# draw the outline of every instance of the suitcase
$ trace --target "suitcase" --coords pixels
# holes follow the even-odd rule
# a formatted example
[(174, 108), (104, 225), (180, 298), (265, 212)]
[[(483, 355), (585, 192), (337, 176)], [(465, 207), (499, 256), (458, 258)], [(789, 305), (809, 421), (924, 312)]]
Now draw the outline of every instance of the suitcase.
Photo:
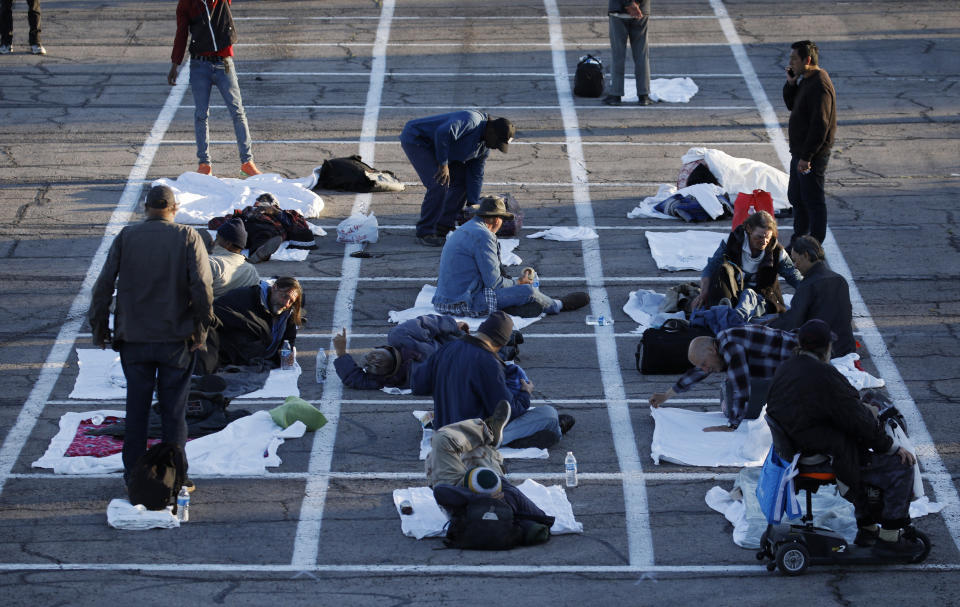
[(671, 323), (659, 328), (646, 329), (636, 350), (636, 368), (642, 374), (680, 374), (693, 367), (687, 356), (688, 347), (691, 341), (698, 336), (714, 336), (710, 329), (685, 326), (680, 326)]

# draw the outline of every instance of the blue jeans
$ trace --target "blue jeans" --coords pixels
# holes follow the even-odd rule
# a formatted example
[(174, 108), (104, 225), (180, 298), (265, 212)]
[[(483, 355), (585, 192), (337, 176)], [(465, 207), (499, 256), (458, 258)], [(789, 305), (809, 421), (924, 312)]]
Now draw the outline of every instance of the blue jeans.
[(557, 314), (559, 311), (555, 300), (544, 294), (537, 288), (530, 284), (524, 284), (499, 289), (495, 289), (498, 309), (502, 309), (525, 304), (529, 302), (534, 302), (538, 304), (549, 314)]
[[(509, 447), (527, 447), (548, 448), (558, 443), (562, 435), (559, 423), (557, 411), (550, 405), (540, 405), (529, 409), (520, 416), (511, 419), (503, 431), (502, 445)], [(516, 445), (512, 444), (516, 441)]]
[(253, 160), (251, 139), (233, 60), (229, 57), (224, 57), (222, 62), (214, 63), (206, 61), (191, 59), (190, 66), (190, 81), (195, 107), (195, 133), (197, 148), (197, 157), (200, 163), (210, 164), (208, 121), (211, 89), (215, 85), (219, 90), (232, 117), (241, 163)]
[(814, 156), (811, 161), (811, 171), (806, 174), (801, 174), (797, 168), (799, 160), (795, 155), (791, 158), (788, 188), (788, 199), (793, 208), (794, 218), (794, 229), (790, 240), (809, 234), (822, 244), (825, 237), (827, 226), (827, 210), (825, 202), (825, 173), (831, 152), (828, 150)]
[(122, 454), (126, 479), (139, 458), (146, 452), (150, 410), (155, 386), (161, 412), (162, 428), (162, 441), (184, 446), (187, 438), (186, 406), (195, 359), (186, 342), (164, 343), (139, 343), (123, 342), (119, 347), (122, 367), (127, 384), (126, 409), (126, 426)]
[(446, 187), (439, 184), (434, 178), (439, 167), (437, 163), (434, 149), (401, 142), (401, 146), (426, 189), (421, 208), (420, 217), (416, 225), (416, 233), (417, 237), (449, 232), (455, 225), (457, 216), (466, 203), (466, 172), (463, 163), (453, 162), (448, 163), (450, 175), (450, 185)]

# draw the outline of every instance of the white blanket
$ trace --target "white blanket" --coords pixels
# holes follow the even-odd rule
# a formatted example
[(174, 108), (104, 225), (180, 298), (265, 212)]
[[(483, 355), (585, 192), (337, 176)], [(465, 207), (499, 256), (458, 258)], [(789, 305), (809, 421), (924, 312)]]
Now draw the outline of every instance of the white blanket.
[[(397, 512), (401, 519), (401, 530), (405, 536), (419, 538), (444, 536), (447, 517), (434, 499), (432, 489), (428, 487), (413, 487), (393, 490), (393, 499)], [(558, 485), (546, 487), (528, 478), (518, 488), (532, 501), (549, 516), (555, 517), (555, 521), (551, 529), (551, 534), (556, 535), (583, 532), (583, 525), (575, 519), (571, 505), (562, 486)], [(403, 501), (409, 501), (413, 509), (413, 514), (403, 515), (400, 511), (400, 506)]]
[(172, 514), (172, 506), (160, 511), (152, 511), (147, 509), (142, 505), (133, 505), (125, 498), (112, 499), (108, 505), (107, 512), (107, 522), (112, 528), (127, 530), (142, 530), (154, 528), (178, 528), (180, 523), (176, 516)]
[(659, 307), (665, 296), (654, 291), (642, 289), (630, 292), (627, 303), (623, 305), (623, 311), (639, 325), (631, 333), (642, 334), (646, 329), (660, 327), (666, 319), (672, 318), (685, 319), (684, 312), (666, 313), (660, 311)]
[(703, 432), (704, 427), (726, 425), (728, 419), (720, 412), (698, 412), (675, 408), (650, 408), (655, 427), (651, 445), (651, 456), (655, 464), (665, 461), (683, 465), (714, 467), (728, 466), (743, 467), (762, 466), (771, 442), (771, 436), (762, 413), (757, 420), (746, 420), (737, 430), (730, 432)]
[[(432, 303), (432, 299), (437, 287), (425, 284), (417, 296), (414, 307), (399, 311), (389, 310), (388, 321), (395, 323), (399, 323), (427, 314), (438, 314)], [(511, 315), (514, 325), (514, 329), (519, 331), (546, 316), (542, 314), (533, 318), (523, 318)], [(466, 322), (472, 332), (477, 330), (485, 318), (457, 317), (456, 321)]]
[[(750, 549), (759, 549), (761, 536), (767, 527), (767, 522), (759, 507), (755, 492), (760, 473), (760, 468), (747, 468), (740, 472), (731, 491), (727, 491), (719, 487), (713, 487), (707, 493), (705, 499), (708, 506), (724, 515), (733, 526), (733, 541), (739, 546)], [(823, 486), (812, 497), (812, 506), (815, 525), (831, 529), (841, 534), (848, 542), (852, 542), (857, 531), (853, 505), (838, 494), (835, 486)], [(910, 518), (918, 518), (942, 510), (942, 504), (931, 503), (925, 496), (910, 502)]]
[[(119, 354), (112, 350), (86, 349), (77, 349), (79, 371), (74, 388), (68, 397), (74, 399), (105, 400), (126, 399), (126, 381), (121, 368)], [(242, 396), (246, 398), (285, 398), (291, 395), (299, 396), (298, 379), (302, 370), (297, 363), (291, 371), (272, 370), (264, 387), (258, 391)]]
[(851, 385), (858, 390), (870, 388), (879, 388), (884, 386), (885, 382), (882, 378), (878, 378), (866, 372), (860, 370), (855, 367), (855, 361), (859, 360), (860, 356), (855, 353), (851, 353), (844, 356), (831, 359), (831, 363), (840, 373), (844, 375)]
[[(549, 459), (548, 449), (534, 448), (534, 447), (518, 449), (502, 447), (498, 450), (505, 459)], [(420, 460), (425, 460), (432, 449), (431, 441), (434, 429), (422, 427), (422, 434), (419, 457)], [(434, 418), (431, 411), (416, 410), (411, 413), (420, 421), (422, 426)]]
[(669, 271), (692, 270), (702, 270), (709, 259), (729, 233), (725, 233), (697, 230), (688, 230), (676, 232), (645, 232), (652, 255), (659, 269)]
[(587, 227), (553, 227), (546, 230), (527, 235), (527, 238), (543, 238), (547, 240), (562, 241), (573, 241), (597, 239), (598, 235), (596, 231)]
[(316, 184), (316, 175), (298, 179), (287, 179), (277, 174), (261, 174), (244, 179), (222, 178), (187, 171), (174, 180), (163, 178), (155, 180), (151, 185), (167, 185), (174, 190), (179, 207), (175, 219), (177, 223), (194, 224), (205, 224), (212, 218), (230, 214), (236, 209), (252, 206), (259, 195), (267, 192), (276, 196), (282, 209), (299, 211), (305, 218), (318, 217), (324, 207), (323, 199), (310, 190)]
[(773, 199), (775, 210), (791, 208), (787, 198), (788, 175), (782, 171), (764, 163), (750, 159), (736, 158), (718, 150), (701, 147), (693, 147), (688, 150), (681, 160), (683, 164), (701, 159), (705, 160), (710, 170), (720, 183), (733, 202), (739, 192), (751, 193), (755, 189), (761, 189), (770, 193)]
[(518, 237), (513, 239), (499, 239), (501, 260), (502, 264), (507, 266), (518, 265), (522, 263), (522, 259), (514, 252), (521, 242)]
[[(650, 81), (650, 92), (649, 96), (652, 101), (661, 102), (687, 103), (699, 90), (694, 81), (688, 77), (670, 79), (658, 78)], [(638, 95), (635, 78), (625, 76), (623, 102), (638, 101)]]
[[(185, 448), (191, 473), (199, 475), (266, 475), (266, 467), (278, 467), (282, 461), (277, 455), (277, 448), (288, 438), (302, 437), (307, 427), (301, 422), (296, 422), (285, 430), (272, 421), (268, 411), (257, 411), (251, 415), (236, 420), (220, 431), (188, 442)], [(75, 437), (79, 423), (96, 415), (125, 417), (125, 411), (100, 410), (82, 413), (70, 412), (61, 416), (59, 432), (52, 439), (44, 455), (33, 463), (32, 467), (52, 469), (56, 474), (86, 474), (109, 473), (123, 470), (122, 458), (120, 453), (101, 458), (89, 456), (65, 457), (64, 453)]]
[(656, 211), (654, 207), (674, 194), (678, 191), (675, 185), (668, 184), (660, 184), (656, 194), (645, 198), (631, 211), (627, 213), (627, 218), (632, 219), (640, 217), (659, 219), (680, 219), (677, 217)]

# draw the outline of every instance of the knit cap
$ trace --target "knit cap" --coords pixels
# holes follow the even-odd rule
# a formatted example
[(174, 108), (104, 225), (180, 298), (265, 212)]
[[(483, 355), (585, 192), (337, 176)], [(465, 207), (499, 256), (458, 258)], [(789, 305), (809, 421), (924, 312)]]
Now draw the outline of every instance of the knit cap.
[(483, 467), (474, 467), (465, 474), (464, 481), (464, 486), (474, 492), (480, 494), (491, 495), (491, 496), (499, 494), (502, 489), (500, 476), (496, 472), (489, 468)]

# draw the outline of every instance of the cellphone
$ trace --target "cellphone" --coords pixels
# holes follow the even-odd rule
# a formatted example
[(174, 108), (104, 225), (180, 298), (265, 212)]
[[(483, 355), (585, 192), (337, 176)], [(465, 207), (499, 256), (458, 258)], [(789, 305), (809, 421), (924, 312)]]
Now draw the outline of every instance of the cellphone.
[(795, 74), (792, 68), (793, 67), (787, 67), (786, 71), (789, 77), (790, 76), (791, 78), (796, 76), (795, 75)]

